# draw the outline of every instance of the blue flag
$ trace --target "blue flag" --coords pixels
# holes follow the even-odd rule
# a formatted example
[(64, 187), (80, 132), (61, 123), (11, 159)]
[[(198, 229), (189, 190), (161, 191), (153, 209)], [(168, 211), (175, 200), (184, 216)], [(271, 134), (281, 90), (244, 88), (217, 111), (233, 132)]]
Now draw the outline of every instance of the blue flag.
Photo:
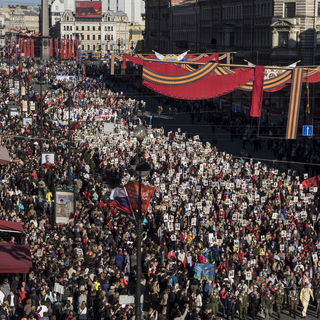
[(204, 254), (204, 256), (210, 264), (211, 263), (221, 260), (218, 258), (220, 257), (219, 252), (218, 246), (216, 245), (213, 246), (208, 248)]
[(195, 272), (194, 278), (201, 280), (215, 280), (216, 265), (214, 264), (209, 264), (195, 263), (195, 268), (194, 266)]

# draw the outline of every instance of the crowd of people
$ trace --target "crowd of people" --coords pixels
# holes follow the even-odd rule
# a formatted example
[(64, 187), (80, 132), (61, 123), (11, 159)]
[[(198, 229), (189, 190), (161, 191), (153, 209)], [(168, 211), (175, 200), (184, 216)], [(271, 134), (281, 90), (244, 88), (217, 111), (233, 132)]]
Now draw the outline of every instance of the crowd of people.
[[(38, 105), (44, 108), (42, 120), (38, 109), (12, 116), (7, 106), (9, 101), (17, 101), (18, 97), (9, 95), (8, 77), (5, 68), (1, 73), (2, 91), (0, 95), (1, 146), (8, 148), (11, 159), (10, 165), (0, 166), (0, 219), (10, 221), (21, 222), (25, 232), (12, 238), (7, 232), (0, 232), (1, 240), (13, 244), (29, 244), (31, 252), (32, 267), (26, 277), (18, 274), (0, 274), (0, 319), (56, 319), (60, 320), (89, 319), (135, 320), (135, 306), (129, 300), (135, 293), (136, 285), (141, 285), (143, 318), (150, 320), (210, 320), (224, 316), (228, 319), (270, 318), (274, 312), (278, 318), (286, 314), (296, 317), (319, 314), (320, 288), (319, 240), (320, 224), (318, 188), (303, 189), (301, 182), (308, 177), (289, 170), (281, 172), (262, 163), (237, 159), (192, 135), (177, 130), (168, 134), (161, 128), (154, 128), (146, 123), (148, 133), (142, 144), (145, 160), (151, 167), (151, 173), (142, 183), (156, 188), (149, 209), (143, 214), (142, 257), (142, 279), (140, 284), (136, 284), (137, 260), (136, 227), (134, 217), (109, 205), (111, 189), (136, 179), (136, 173), (130, 168), (130, 161), (135, 155), (138, 143), (132, 132), (135, 125), (144, 123), (140, 116), (146, 105), (128, 97), (98, 75), (87, 77), (78, 67), (71, 91), (68, 80), (52, 78), (55, 88), (38, 95)], [(75, 211), (63, 224), (56, 224), (54, 189), (69, 184), (69, 177), (76, 193)], [(65, 76), (73, 75), (68, 65), (47, 62), (31, 67), (35, 79), (42, 74), (47, 79), (65, 69)], [(214, 266), (214, 275), (197, 275), (195, 264)], [(70, 96), (75, 107), (71, 110), (72, 140), (68, 141), (69, 110), (65, 105)], [(41, 157), (47, 153), (55, 153), (53, 160)], [(105, 130), (105, 124), (112, 124), (112, 130)]]

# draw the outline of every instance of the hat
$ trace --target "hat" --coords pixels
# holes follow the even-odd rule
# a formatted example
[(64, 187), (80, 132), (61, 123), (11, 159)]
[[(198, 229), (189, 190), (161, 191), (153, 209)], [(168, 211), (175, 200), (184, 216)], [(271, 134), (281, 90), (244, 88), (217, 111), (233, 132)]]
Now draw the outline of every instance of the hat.
[(245, 288), (242, 288), (241, 291), (245, 291)]

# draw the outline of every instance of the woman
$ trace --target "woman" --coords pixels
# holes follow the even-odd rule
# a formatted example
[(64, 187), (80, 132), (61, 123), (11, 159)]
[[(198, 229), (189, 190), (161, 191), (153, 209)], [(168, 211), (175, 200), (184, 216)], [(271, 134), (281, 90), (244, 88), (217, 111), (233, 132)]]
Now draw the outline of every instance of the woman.
[(88, 309), (87, 309), (85, 301), (84, 300), (81, 304), (80, 308), (78, 310), (78, 315), (79, 315), (78, 319), (80, 320), (84, 320), (89, 319)]

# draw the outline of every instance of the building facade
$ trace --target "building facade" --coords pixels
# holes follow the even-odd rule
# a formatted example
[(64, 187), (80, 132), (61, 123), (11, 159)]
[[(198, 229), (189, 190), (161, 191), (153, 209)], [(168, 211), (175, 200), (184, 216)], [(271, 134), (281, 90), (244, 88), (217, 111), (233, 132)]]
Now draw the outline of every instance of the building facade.
[[(142, 26), (144, 26), (145, 6), (143, 0), (101, 0), (102, 12), (112, 11), (117, 12), (121, 11), (127, 14), (129, 22), (133, 23), (137, 23)], [(70, 11), (75, 13), (75, 6), (76, 0), (53, 0), (50, 7), (51, 17), (51, 26), (54, 27), (57, 22), (60, 21), (61, 17), (65, 11)]]
[(118, 11), (119, 12), (108, 11), (102, 14), (102, 18), (77, 18), (71, 10), (67, 10), (62, 15), (60, 20), (57, 25), (55, 37), (63, 39), (72, 39), (70, 40), (79, 39), (82, 51), (101, 51), (105, 52), (109, 51), (128, 52), (130, 51), (131, 44), (130, 33), (130, 24), (127, 16), (124, 12)]
[(237, 52), (234, 57), (236, 62), (241, 62), (246, 59), (258, 64), (286, 64), (300, 60), (303, 65), (313, 65), (319, 63), (320, 51), (320, 0), (244, 0), (240, 1), (228, 0), (211, 1), (205, 0), (187, 0), (177, 3), (167, 0), (146, 0), (146, 19), (145, 44), (147, 53), (155, 50), (164, 53), (178, 53), (187, 49), (193, 52)]

